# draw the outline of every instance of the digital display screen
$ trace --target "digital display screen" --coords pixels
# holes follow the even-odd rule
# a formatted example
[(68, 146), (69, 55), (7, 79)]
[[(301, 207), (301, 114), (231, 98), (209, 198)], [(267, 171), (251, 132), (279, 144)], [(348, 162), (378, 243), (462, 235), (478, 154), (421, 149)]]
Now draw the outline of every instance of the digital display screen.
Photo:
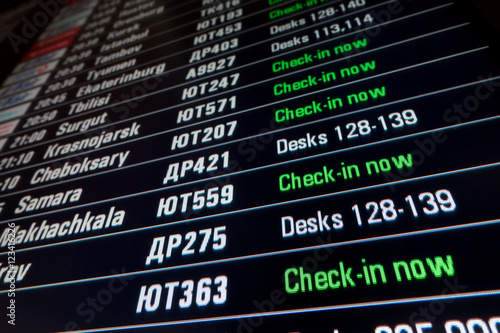
[(499, 333), (500, 325), (499, 235), (500, 141), (500, 61), (497, 34), (470, 2), (459, 0), (311, 0), (291, 1), (269, 0), (118, 0), (54, 1), (41, 2), (21, 20), (21, 33), (9, 33), (11, 47), (27, 49), (9, 69), (0, 88), (0, 332), (46, 332), (407, 333)]

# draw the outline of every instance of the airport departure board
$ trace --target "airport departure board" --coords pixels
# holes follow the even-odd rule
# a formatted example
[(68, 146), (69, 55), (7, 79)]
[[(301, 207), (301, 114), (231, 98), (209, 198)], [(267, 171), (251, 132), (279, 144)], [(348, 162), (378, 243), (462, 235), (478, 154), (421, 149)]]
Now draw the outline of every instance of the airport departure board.
[(7, 36), (13, 50), (26, 49), (5, 74), (0, 90), (0, 332), (379, 333), (498, 333), (500, 329), (500, 92), (499, 37), (470, 2), (459, 0), (127, 0), (42, 1), (20, 20), (20, 30)]

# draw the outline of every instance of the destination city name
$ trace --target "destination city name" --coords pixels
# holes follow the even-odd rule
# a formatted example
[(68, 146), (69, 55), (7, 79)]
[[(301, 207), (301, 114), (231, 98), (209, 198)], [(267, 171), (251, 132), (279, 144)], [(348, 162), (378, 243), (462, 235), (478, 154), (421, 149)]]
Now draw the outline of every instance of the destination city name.
[(153, 65), (141, 70), (136, 69), (132, 72), (124, 73), (120, 76), (112, 79), (102, 81), (98, 83), (94, 84), (90, 84), (81, 86), (77, 92), (76, 98), (85, 96), (91, 94), (123, 84), (150, 76), (162, 74), (165, 69), (166, 62), (157, 65)]
[(131, 126), (113, 131), (102, 131), (100, 135), (96, 135), (82, 140), (78, 140), (71, 143), (63, 144), (55, 143), (49, 146), (46, 151), (43, 158), (44, 159), (52, 158), (92, 148), (93, 149), (97, 149), (103, 145), (125, 139), (134, 137), (139, 135), (139, 129), (141, 125), (136, 122), (134, 122)]
[(121, 152), (91, 159), (88, 157), (83, 158), (82, 162), (71, 164), (69, 162), (65, 162), (63, 166), (59, 168), (46, 167), (36, 170), (30, 182), (33, 185), (54, 180), (85, 173), (114, 166), (118, 168), (123, 166), (131, 151), (129, 150), (125, 152)]
[(127, 37), (107, 44), (103, 44), (100, 49), (99, 52), (104, 53), (102, 52), (107, 52), (113, 49), (124, 46), (124, 45), (133, 43), (139, 40), (141, 40), (147, 38), (149, 33), (149, 29), (147, 29), (141, 33), (133, 34)]
[[(93, 214), (92, 211), (88, 211), (80, 217), (79, 213), (75, 214), (72, 219), (59, 223), (48, 223), (46, 219), (40, 224), (36, 222), (32, 223), (29, 229), (20, 229), (20, 225), (16, 227), (16, 233), (15, 243), (18, 245), (51, 239), (92, 232), (115, 227), (121, 226), (124, 220), (125, 214), (124, 210), (116, 211), (116, 207), (112, 206), (107, 213), (101, 214)], [(0, 247), (5, 247), (9, 242), (10, 228), (5, 228), (0, 239)]]

